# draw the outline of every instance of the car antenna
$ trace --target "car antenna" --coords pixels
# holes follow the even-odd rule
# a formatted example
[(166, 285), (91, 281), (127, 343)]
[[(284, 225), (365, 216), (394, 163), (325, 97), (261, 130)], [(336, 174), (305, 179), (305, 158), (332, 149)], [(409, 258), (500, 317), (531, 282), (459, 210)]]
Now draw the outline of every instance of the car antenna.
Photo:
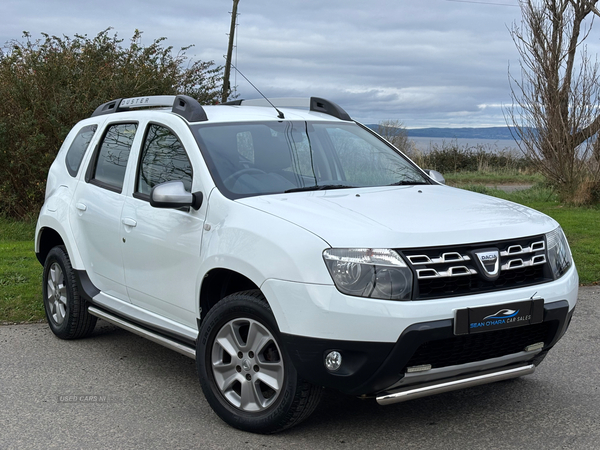
[(231, 66), (259, 93), (278, 113), (278, 118), (283, 119), (285, 119), (285, 116), (261, 91), (234, 65), (232, 63)]

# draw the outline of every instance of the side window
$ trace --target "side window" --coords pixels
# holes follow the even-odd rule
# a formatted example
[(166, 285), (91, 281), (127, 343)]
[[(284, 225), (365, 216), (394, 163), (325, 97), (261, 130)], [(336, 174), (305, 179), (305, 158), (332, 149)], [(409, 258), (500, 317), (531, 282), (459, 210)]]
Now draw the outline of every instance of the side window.
[(84, 127), (80, 130), (70, 146), (65, 159), (67, 169), (70, 175), (74, 177), (77, 175), (78, 171), (87, 149), (92, 139), (97, 128), (97, 125), (90, 125)]
[(179, 180), (183, 182), (186, 190), (191, 192), (192, 184), (192, 167), (183, 145), (173, 133), (168, 128), (154, 124), (150, 124), (144, 142), (138, 172), (136, 192), (145, 195), (149, 195), (151, 190), (155, 185), (169, 181)]
[(108, 128), (102, 141), (96, 162), (93, 175), (92, 180), (105, 186), (111, 188), (120, 192), (123, 186), (125, 173), (130, 152), (137, 128), (137, 124), (126, 123), (128, 124), (116, 124), (112, 125)]

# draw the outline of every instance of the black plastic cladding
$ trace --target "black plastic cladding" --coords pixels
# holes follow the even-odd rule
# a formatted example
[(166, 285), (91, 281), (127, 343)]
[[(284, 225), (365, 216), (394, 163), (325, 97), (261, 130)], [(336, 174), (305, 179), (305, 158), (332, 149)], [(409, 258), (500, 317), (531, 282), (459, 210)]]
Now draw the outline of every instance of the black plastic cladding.
[(348, 113), (335, 103), (325, 99), (314, 97), (310, 97), (310, 111), (321, 112), (338, 118), (342, 120), (348, 121), (352, 121), (352, 120)]
[(114, 113), (119, 111), (119, 106), (123, 98), (112, 100), (103, 104), (96, 108), (96, 110), (92, 113), (91, 117), (107, 114)]
[(178, 95), (175, 99), (172, 110), (172, 112), (181, 116), (191, 123), (196, 122), (207, 121), (208, 119), (205, 111), (198, 101), (191, 97), (184, 95)]

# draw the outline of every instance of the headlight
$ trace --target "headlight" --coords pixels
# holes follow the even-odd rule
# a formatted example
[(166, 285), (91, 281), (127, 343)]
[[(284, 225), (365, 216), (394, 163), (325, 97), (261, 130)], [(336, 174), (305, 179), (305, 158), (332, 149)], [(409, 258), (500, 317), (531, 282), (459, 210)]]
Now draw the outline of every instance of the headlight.
[(394, 250), (386, 249), (328, 249), (323, 252), (323, 257), (330, 274), (338, 290), (345, 294), (356, 296), (390, 300), (411, 300), (413, 274), (404, 261)]
[(548, 257), (554, 278), (557, 279), (561, 277), (572, 265), (572, 256), (568, 244), (561, 227), (559, 227), (551, 232), (546, 234), (546, 238), (548, 250)]

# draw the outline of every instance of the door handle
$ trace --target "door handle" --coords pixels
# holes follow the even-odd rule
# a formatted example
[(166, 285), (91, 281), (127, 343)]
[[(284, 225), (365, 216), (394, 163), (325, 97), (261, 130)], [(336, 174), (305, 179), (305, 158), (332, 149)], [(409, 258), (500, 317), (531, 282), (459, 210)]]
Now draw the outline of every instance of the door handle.
[(122, 221), (123, 225), (130, 227), (134, 227), (138, 224), (137, 223), (134, 219), (128, 218), (123, 218)]
[(87, 206), (85, 204), (78, 202), (77, 202), (75, 206), (77, 207), (75, 208), (82, 212), (87, 210)]

